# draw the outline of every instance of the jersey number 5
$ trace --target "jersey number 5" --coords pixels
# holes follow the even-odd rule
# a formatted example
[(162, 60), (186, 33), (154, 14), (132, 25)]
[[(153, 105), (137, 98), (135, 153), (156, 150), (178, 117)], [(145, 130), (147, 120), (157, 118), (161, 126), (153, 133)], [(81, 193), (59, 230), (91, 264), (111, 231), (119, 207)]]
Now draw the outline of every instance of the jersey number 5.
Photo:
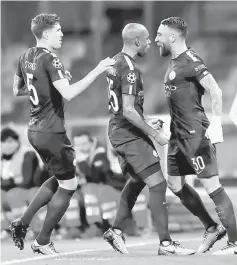
[(26, 74), (27, 76), (27, 87), (29, 92), (32, 92), (30, 96), (30, 98), (31, 102), (35, 105), (38, 105), (39, 104), (39, 100), (36, 89), (32, 84), (33, 76), (33, 74), (28, 73)]
[(119, 108), (118, 99), (115, 92), (112, 90), (113, 86), (113, 80), (109, 78), (107, 78), (108, 84), (108, 90), (109, 104), (109, 108), (111, 108), (111, 106), (114, 112), (118, 112)]

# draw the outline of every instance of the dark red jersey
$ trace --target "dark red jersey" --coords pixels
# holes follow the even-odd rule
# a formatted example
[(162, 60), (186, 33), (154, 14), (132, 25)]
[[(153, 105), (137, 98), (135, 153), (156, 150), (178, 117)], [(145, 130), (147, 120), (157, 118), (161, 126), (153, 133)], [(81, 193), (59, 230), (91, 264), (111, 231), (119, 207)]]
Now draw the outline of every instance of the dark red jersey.
[(64, 68), (57, 55), (44, 48), (38, 47), (34, 47), (29, 49), (20, 57), (16, 74), (20, 77), (24, 78), (24, 81), (28, 89), (28, 93), (31, 105), (30, 114), (29, 130), (44, 132), (65, 132), (64, 109), (64, 103), (61, 95), (53, 85), (54, 81), (65, 78)]
[(109, 107), (112, 115), (110, 120), (109, 127), (109, 136), (113, 143), (117, 145), (133, 140), (144, 135), (141, 130), (136, 127), (123, 116), (123, 109), (122, 94), (135, 95), (135, 100), (134, 107), (137, 112), (143, 117), (143, 107), (144, 95), (143, 86), (142, 75), (139, 69), (136, 65), (134, 59), (128, 55), (124, 53), (120, 52), (113, 58), (117, 61), (114, 66), (114, 72), (107, 75), (108, 85)]
[(193, 51), (189, 49), (176, 58), (171, 60), (167, 69), (164, 80), (166, 97), (168, 102), (171, 118), (171, 123), (170, 127), (171, 133), (171, 137), (186, 138), (196, 137), (204, 135), (209, 124), (209, 122), (204, 111), (201, 100), (204, 93), (204, 89), (199, 82), (203, 77), (209, 73), (206, 66), (201, 58)]

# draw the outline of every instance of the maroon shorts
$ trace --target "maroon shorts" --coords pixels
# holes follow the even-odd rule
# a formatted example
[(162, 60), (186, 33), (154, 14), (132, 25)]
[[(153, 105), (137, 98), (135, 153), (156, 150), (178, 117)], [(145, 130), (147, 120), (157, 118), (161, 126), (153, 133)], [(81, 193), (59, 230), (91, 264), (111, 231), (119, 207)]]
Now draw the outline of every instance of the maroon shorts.
[(167, 162), (168, 170), (168, 175), (175, 176), (181, 176), (195, 174), (200, 178), (209, 178), (213, 176), (218, 175), (218, 168), (216, 154), (216, 149), (215, 145), (211, 144), (210, 140), (200, 137), (184, 139), (171, 139), (169, 143), (168, 150)]
[(49, 133), (45, 132), (45, 133), (28, 130), (28, 137), (29, 141), (34, 148), (40, 156), (45, 165), (52, 171), (56, 178), (60, 180), (65, 180), (74, 178), (75, 176), (76, 167), (75, 152), (70, 141), (67, 136), (65, 132), (63, 133)]
[(118, 155), (119, 161), (124, 174), (127, 172), (134, 176), (135, 175), (141, 179), (145, 179), (156, 172), (160, 170), (160, 159), (158, 154), (152, 142), (149, 138), (138, 138), (118, 146), (114, 144), (112, 139), (110, 139), (112, 145)]

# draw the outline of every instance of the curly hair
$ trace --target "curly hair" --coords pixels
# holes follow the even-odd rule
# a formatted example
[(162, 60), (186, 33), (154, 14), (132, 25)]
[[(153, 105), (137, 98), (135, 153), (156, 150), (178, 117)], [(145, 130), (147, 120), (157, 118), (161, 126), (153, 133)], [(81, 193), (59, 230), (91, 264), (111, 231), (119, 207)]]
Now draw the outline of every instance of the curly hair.
[(188, 27), (186, 23), (182, 18), (178, 17), (170, 17), (168, 18), (167, 18), (161, 21), (161, 24), (169, 27), (179, 31), (183, 37), (186, 37), (188, 33)]
[(31, 30), (35, 37), (37, 38), (41, 38), (42, 36), (43, 31), (49, 28), (50, 28), (56, 24), (59, 23), (60, 18), (58, 15), (54, 14), (50, 14), (42, 13), (44, 14), (40, 14), (33, 18), (31, 22)]

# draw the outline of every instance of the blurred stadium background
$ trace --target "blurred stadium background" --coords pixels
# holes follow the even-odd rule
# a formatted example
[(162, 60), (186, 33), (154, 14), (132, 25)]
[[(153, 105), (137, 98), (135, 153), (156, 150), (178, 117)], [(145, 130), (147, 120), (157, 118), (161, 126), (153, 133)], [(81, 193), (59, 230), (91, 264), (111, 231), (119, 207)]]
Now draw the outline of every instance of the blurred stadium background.
[[(1, 1), (1, 122), (3, 127), (9, 124), (20, 134), (21, 140), (24, 144), (28, 144), (26, 131), (29, 118), (29, 100), (23, 97), (14, 98), (12, 91), (13, 76), (19, 56), (29, 47), (36, 45), (30, 30), (30, 21), (36, 14), (44, 12), (51, 13), (56, 13), (60, 16), (62, 29), (64, 34), (63, 45), (59, 53), (66, 69), (70, 71), (73, 77), (73, 82), (82, 78), (103, 58), (114, 55), (122, 49), (121, 31), (125, 24), (132, 22), (144, 23), (150, 32), (151, 41), (155, 38), (157, 29), (161, 20), (170, 16), (180, 16), (187, 21), (189, 28), (188, 44), (203, 58), (210, 71), (218, 82), (223, 92), (223, 115), (224, 143), (218, 146), (218, 157), (221, 181), (227, 187), (234, 202), (237, 213), (237, 128), (229, 118), (228, 114), (237, 91), (237, 12), (237, 2), (165, 1), (148, 2), (143, 1), (34, 1)], [(81, 95), (69, 103), (65, 103), (67, 125), (69, 133), (72, 138), (79, 132), (86, 130), (102, 144), (108, 148), (108, 154), (112, 168), (115, 164), (107, 139), (108, 108), (107, 99), (107, 87), (105, 77), (103, 76), (97, 79), (90, 88)], [(145, 61), (139, 61), (144, 76), (145, 92), (145, 114), (156, 115), (165, 118), (167, 127), (169, 121), (167, 105), (163, 91), (163, 78), (167, 65), (167, 59), (161, 59), (153, 42)], [(172, 228), (176, 231), (181, 231), (200, 226), (196, 219), (190, 216), (168, 191), (170, 206), (170, 221)], [(141, 219), (145, 220), (140, 226), (151, 228), (151, 221), (147, 212), (147, 199), (145, 191), (145, 198), (141, 198), (140, 203), (146, 203), (145, 210), (143, 206), (137, 206), (138, 215), (134, 219), (139, 223)], [(214, 207), (200, 186), (198, 181), (194, 179), (194, 184), (202, 195), (210, 210), (214, 212)], [(204, 98), (204, 105), (208, 113), (211, 113), (210, 99), (207, 94)], [(158, 148), (162, 159), (162, 166), (165, 171), (165, 149)], [(2, 222), (6, 222), (6, 215), (2, 216)], [(182, 215), (187, 213), (187, 219)]]

